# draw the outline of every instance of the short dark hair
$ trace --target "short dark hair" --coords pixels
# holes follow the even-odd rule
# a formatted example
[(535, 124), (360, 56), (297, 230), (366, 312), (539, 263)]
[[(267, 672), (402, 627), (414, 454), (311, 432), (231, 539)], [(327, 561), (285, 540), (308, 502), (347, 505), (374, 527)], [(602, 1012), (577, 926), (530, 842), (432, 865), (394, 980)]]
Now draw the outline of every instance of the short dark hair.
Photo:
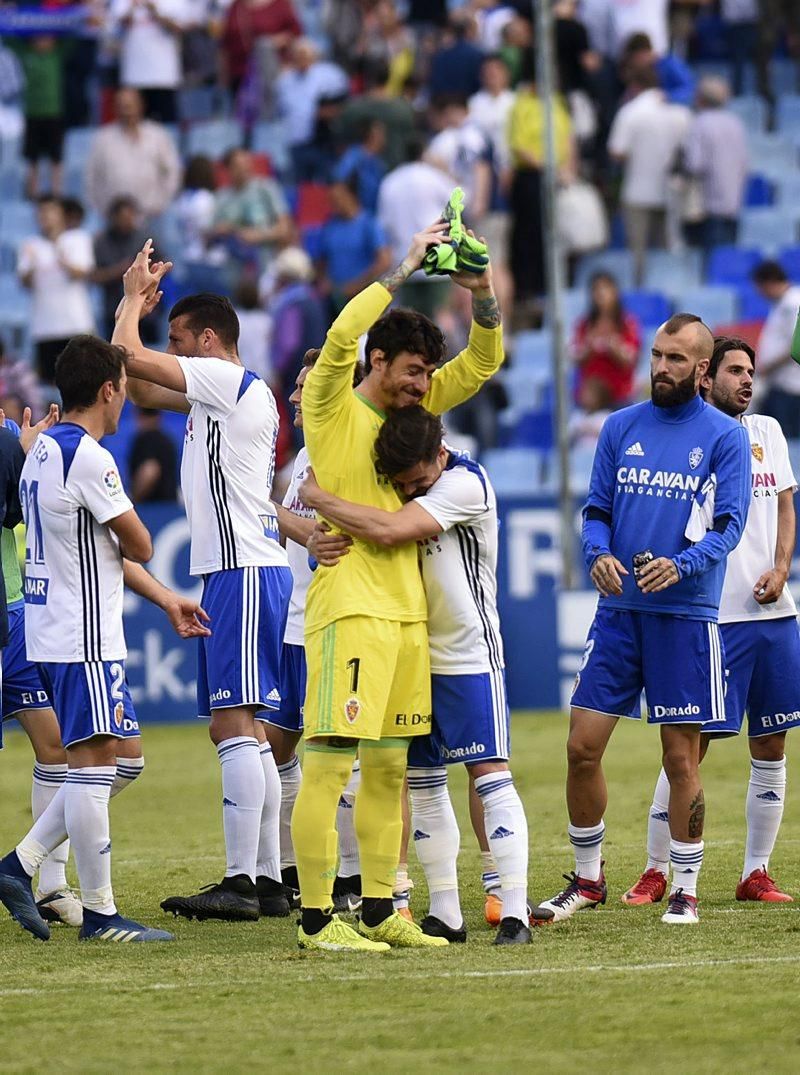
[[(302, 362), (302, 366), (309, 369), (313, 368), (321, 353), (321, 348), (310, 348), (305, 352)], [(353, 388), (357, 387), (363, 379), (364, 375), (364, 368), (362, 362), (357, 362), (354, 367), (353, 380)]]
[(772, 283), (783, 283), (788, 282), (788, 277), (780, 263), (774, 260), (765, 260), (755, 267), (752, 273), (752, 279), (754, 283), (760, 285)]
[(139, 212), (140, 208), (138, 201), (132, 196), (125, 194), (115, 197), (109, 204), (107, 212), (109, 217), (113, 217), (123, 209), (130, 209), (135, 212)]
[(445, 353), (445, 343), (443, 333), (429, 318), (415, 310), (401, 308), (391, 310), (380, 318), (369, 331), (366, 342), (365, 357), (365, 368), (367, 375), (371, 370), (371, 352), (375, 349), (382, 350), (389, 364), (403, 351), (422, 355), (426, 363), (439, 365), (443, 361)]
[(115, 388), (119, 388), (122, 372), (127, 365), (128, 353), (121, 347), (89, 334), (84, 334), (73, 337), (59, 355), (55, 365), (55, 383), (61, 396), (63, 412), (88, 409), (96, 402), (99, 390), (107, 381), (111, 381)]
[(420, 405), (390, 411), (375, 441), (376, 465), (378, 471), (391, 479), (422, 462), (433, 462), (442, 444), (443, 428), (440, 417), (432, 414)]
[(754, 348), (740, 337), (730, 336), (716, 336), (714, 340), (714, 348), (706, 375), (714, 379), (724, 356), (731, 351), (742, 351), (747, 354), (755, 369), (756, 361), (756, 356)]
[(214, 163), (211, 158), (205, 155), (199, 154), (190, 157), (185, 166), (183, 181), (184, 189), (195, 190), (205, 189), (211, 191), (216, 189), (216, 182), (214, 168)]
[(687, 325), (696, 323), (704, 325), (702, 318), (696, 315), (685, 312), (679, 312), (674, 314), (664, 323), (663, 328), (668, 334), (672, 335), (676, 334)]
[(186, 317), (189, 329), (197, 336), (206, 328), (211, 328), (225, 346), (236, 346), (239, 336), (239, 320), (229, 298), (217, 294), (204, 292), (182, 298), (171, 309), (168, 316), (170, 322), (179, 317)]

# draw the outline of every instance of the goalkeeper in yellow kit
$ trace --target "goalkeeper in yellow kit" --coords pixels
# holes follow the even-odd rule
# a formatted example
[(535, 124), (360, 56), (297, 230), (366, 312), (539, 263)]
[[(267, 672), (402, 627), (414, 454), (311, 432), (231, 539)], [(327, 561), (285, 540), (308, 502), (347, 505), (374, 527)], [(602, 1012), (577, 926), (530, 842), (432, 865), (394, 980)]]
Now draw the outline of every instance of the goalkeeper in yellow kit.
[[(299, 944), (303, 949), (384, 951), (391, 947), (434, 947), (448, 944), (443, 938), (430, 937), (393, 911), (392, 891), (401, 838), (401, 792), (410, 737), (430, 732), (431, 710), (426, 602), (414, 544), (388, 549), (357, 540), (337, 566), (317, 568), (307, 595), (305, 629), (308, 682), (304, 714), (306, 740), (303, 783), (294, 808), (292, 827), (302, 904)], [(489, 270), (453, 273), (453, 282), (471, 291), (473, 320), (467, 349), (443, 367), (444, 341), (441, 331), (428, 319), (412, 309), (385, 311), (397, 289), (421, 266), (429, 248), (448, 240), (448, 225), (440, 221), (416, 235), (402, 264), (352, 299), (329, 330), (322, 351), (303, 386), (303, 416), (306, 444), (319, 486), (340, 497), (389, 511), (399, 510), (403, 503), (391, 482), (375, 471), (373, 445), (387, 410), (421, 403), (437, 415), (469, 399), (498, 369), (504, 359), (499, 311)], [(332, 913), (332, 883), (336, 873), (336, 808), (358, 750), (361, 766), (361, 785), (356, 799), (355, 826), (360, 848), (363, 903), (358, 932)], [(356, 390), (352, 386), (359, 337), (366, 332), (365, 377)]]

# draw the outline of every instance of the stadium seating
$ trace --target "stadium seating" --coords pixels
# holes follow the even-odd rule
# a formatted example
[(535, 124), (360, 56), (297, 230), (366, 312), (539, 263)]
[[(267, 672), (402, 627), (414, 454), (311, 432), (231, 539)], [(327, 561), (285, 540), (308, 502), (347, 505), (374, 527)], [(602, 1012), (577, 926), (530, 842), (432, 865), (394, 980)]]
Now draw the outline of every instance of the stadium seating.
[(515, 338), (513, 346), (513, 368), (524, 369), (531, 372), (542, 372), (548, 376), (551, 369), (553, 341), (551, 332), (547, 330), (520, 332)]
[(762, 174), (751, 174), (748, 178), (745, 190), (744, 204), (749, 207), (754, 207), (772, 205), (775, 200), (775, 190), (781, 184), (774, 184)]
[(545, 455), (542, 451), (532, 448), (504, 448), (487, 450), (481, 457), (481, 461), (489, 473), (496, 492), (500, 496), (528, 495), (542, 484)]
[(251, 148), (254, 152), (265, 154), (270, 160), (276, 173), (280, 175), (286, 172), (290, 163), (285, 125), (280, 122), (258, 122), (253, 128), (251, 142)]
[(655, 291), (632, 290), (623, 292), (622, 299), (625, 310), (637, 318), (640, 323), (645, 326), (660, 325), (672, 314), (672, 304), (663, 292)]
[(0, 224), (4, 241), (9, 242), (16, 242), (27, 237), (38, 233), (36, 210), (32, 203), (21, 200), (6, 200), (0, 207)]
[(770, 304), (757, 290), (751, 283), (743, 283), (738, 287), (739, 299), (739, 318), (743, 321), (756, 321), (763, 320), (769, 312)]
[(701, 251), (690, 248), (678, 252), (655, 250), (648, 252), (645, 274), (644, 286), (648, 291), (661, 292), (670, 297), (700, 285), (702, 280), (702, 262)]
[(577, 270), (575, 283), (578, 288), (586, 288), (592, 275), (598, 271), (608, 272), (616, 279), (619, 286), (624, 289), (634, 288), (634, 272), (632, 255), (626, 250), (609, 250), (602, 252), (586, 255), (581, 260)]
[(762, 259), (759, 249), (746, 248), (734, 246), (721, 246), (714, 249), (709, 258), (706, 275), (708, 284), (721, 285), (738, 285), (749, 282), (752, 272)]
[(214, 119), (202, 121), (192, 124), (186, 136), (186, 152), (189, 156), (200, 154), (214, 158), (223, 157), (230, 149), (244, 145), (244, 132), (238, 121), (230, 119)]
[(744, 247), (757, 247), (763, 252), (773, 254), (782, 246), (797, 240), (797, 209), (790, 209), (780, 205), (769, 207), (745, 208), (741, 214), (738, 239)]
[(795, 170), (798, 165), (798, 148), (790, 139), (780, 134), (761, 134), (754, 132), (748, 132), (748, 142), (752, 161), (758, 161), (758, 172), (768, 178), (779, 180), (782, 176)]
[(716, 325), (728, 323), (736, 319), (738, 308), (738, 296), (734, 288), (727, 286), (707, 286), (693, 289), (676, 297), (676, 309), (690, 311), (701, 317), (710, 328), (714, 329)]
[(761, 133), (766, 130), (767, 113), (766, 104), (761, 97), (753, 95), (747, 95), (733, 98), (728, 102), (728, 108), (740, 118), (748, 131), (752, 132)]

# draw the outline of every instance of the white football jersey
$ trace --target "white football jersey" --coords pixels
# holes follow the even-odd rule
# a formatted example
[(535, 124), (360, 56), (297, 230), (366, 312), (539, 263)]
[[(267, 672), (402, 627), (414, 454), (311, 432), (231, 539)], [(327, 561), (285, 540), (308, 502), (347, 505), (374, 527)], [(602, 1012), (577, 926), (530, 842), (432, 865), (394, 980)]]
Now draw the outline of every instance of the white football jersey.
[(496, 599), (496, 572), (498, 537), (498, 521), (495, 495), (484, 469), (464, 454), (452, 453), (446, 469), (427, 493), (415, 501), (443, 527), (443, 533), (420, 543), (420, 555), (428, 608), (428, 627), (432, 673), (454, 675), (498, 671), (505, 666)]
[(123, 627), (123, 570), (119, 542), (106, 523), (132, 509), (111, 454), (78, 424), (62, 423), (39, 435), (24, 464), (20, 484), (20, 496), (26, 527), (26, 556), (24, 586), (26, 651), (30, 661), (66, 663), (122, 660), (127, 656)]
[(275, 450), (279, 422), (277, 408), (270, 388), (254, 374), (237, 364), (217, 358), (178, 358), (186, 379), (186, 395), (192, 407), (187, 421), (181, 469), (181, 484), (191, 536), (190, 574), (197, 575), (249, 566), (287, 566), (287, 557), (280, 543), (276, 514), (270, 498), (275, 466)]
[[(304, 617), (307, 592), (313, 573), (309, 565), (307, 548), (290, 539), (286, 540), (286, 550), (293, 578), (293, 584), (285, 633), (283, 642), (294, 645), (304, 645)], [(314, 519), (316, 515), (315, 511), (304, 504), (299, 497), (298, 489), (309, 463), (307, 448), (302, 448), (296, 457), (290, 481), (282, 505), (296, 515), (306, 518)]]
[(776, 419), (761, 415), (747, 415), (741, 419), (751, 441), (752, 490), (747, 520), (740, 542), (729, 555), (719, 611), (719, 623), (788, 617), (798, 614), (795, 604), (787, 585), (777, 602), (766, 605), (757, 604), (753, 596), (753, 587), (760, 575), (774, 566), (778, 529), (778, 495), (781, 491), (797, 487), (789, 458), (787, 442)]

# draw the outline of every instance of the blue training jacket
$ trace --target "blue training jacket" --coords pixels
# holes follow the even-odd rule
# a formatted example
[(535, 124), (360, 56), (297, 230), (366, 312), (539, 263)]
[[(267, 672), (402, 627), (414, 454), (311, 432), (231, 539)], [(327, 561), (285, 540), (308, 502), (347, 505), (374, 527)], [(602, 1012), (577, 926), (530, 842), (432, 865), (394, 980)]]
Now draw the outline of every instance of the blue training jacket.
[[(716, 622), (728, 553), (739, 543), (748, 512), (751, 478), (749, 437), (741, 424), (698, 398), (674, 408), (657, 407), (650, 401), (613, 412), (603, 425), (594, 460), (589, 495), (583, 512), (582, 545), (587, 568), (601, 554), (611, 552), (627, 569), (621, 596), (600, 597), (599, 604), (611, 608), (672, 615)], [(642, 594), (633, 577), (632, 556), (646, 549), (675, 561), (681, 581), (657, 594)], [(704, 485), (711, 474), (717, 478), (712, 528), (695, 544), (683, 536), (696, 498), (702, 502)]]

